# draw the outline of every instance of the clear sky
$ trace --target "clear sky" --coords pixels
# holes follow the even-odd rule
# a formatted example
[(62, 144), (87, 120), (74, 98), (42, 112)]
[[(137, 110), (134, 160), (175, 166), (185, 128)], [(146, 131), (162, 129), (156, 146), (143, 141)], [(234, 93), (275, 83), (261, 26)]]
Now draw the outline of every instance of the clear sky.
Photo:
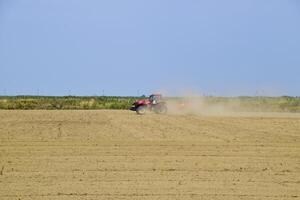
[(147, 94), (158, 91), (166, 91), (172, 94), (177, 94), (186, 90), (215, 95), (289, 95), (300, 96), (300, 1), (294, 0), (147, 0), (0, 0), (0, 95), (36, 94), (45, 95), (122, 95)]

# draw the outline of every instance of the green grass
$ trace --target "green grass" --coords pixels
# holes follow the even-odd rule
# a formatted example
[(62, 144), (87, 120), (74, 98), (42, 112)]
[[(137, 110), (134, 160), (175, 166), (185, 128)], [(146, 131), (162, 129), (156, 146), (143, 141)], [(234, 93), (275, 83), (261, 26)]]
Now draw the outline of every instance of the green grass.
[(281, 97), (208, 97), (206, 101), (210, 103), (208, 104), (222, 104), (226, 106), (235, 108), (239, 109), (243, 111), (270, 112), (300, 112), (300, 98), (298, 97), (294, 97), (285, 96)]
[[(0, 109), (11, 110), (20, 109), (25, 110), (46, 109), (44, 110), (77, 109), (129, 109), (135, 100), (142, 97), (133, 97), (87, 96), (61, 96), (57, 97), (53, 96), (0, 96)], [(202, 97), (204, 103), (210, 105), (222, 105), (231, 108), (235, 108), (244, 111), (257, 111), (280, 112), (300, 112), (300, 97), (295, 97), (284, 96), (282, 97)], [(171, 97), (167, 99), (180, 100), (180, 97)]]
[(45, 110), (68, 109), (128, 109), (136, 98), (130, 97), (97, 97), (93, 96), (89, 97), (69, 96), (58, 97), (42, 96), (13, 96), (15, 97), (9, 96), (2, 96), (0, 99), (0, 109), (6, 109), (10, 110), (17, 109), (21, 109), (25, 110), (32, 109), (47, 109)]

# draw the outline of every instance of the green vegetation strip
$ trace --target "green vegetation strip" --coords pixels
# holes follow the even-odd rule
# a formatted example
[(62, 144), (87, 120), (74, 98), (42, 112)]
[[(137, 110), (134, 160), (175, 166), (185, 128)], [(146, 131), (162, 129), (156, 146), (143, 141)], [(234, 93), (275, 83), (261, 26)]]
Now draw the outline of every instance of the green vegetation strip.
[[(134, 101), (143, 97), (138, 97), (94, 96), (61, 96), (57, 97), (53, 96), (0, 96), (0, 109), (11, 110), (17, 109), (26, 110), (37, 110), (43, 109), (47, 110), (74, 109), (129, 109)], [(259, 111), (266, 112), (264, 111), (279, 112), (300, 112), (300, 97), (294, 97), (284, 96), (282, 97), (201, 97), (202, 103), (208, 105), (220, 105), (228, 107), (229, 109), (241, 111)], [(178, 101), (184, 101), (184, 99), (179, 97), (168, 97), (167, 100)]]
[(22, 96), (6, 97), (2, 96), (0, 99), (0, 109), (25, 109), (23, 110), (30, 109), (44, 109), (48, 110), (71, 109), (128, 109), (133, 102), (137, 98), (129, 97), (97, 97), (93, 96), (89, 97), (69, 96), (58, 97), (42, 96)]

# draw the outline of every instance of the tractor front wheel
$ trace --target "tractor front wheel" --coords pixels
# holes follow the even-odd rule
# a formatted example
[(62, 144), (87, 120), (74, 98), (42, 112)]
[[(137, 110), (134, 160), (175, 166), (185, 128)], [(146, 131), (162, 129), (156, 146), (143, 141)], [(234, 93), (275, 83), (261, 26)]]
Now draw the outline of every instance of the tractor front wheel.
[(146, 114), (147, 108), (146, 106), (140, 106), (136, 109), (136, 113), (140, 115), (142, 115)]

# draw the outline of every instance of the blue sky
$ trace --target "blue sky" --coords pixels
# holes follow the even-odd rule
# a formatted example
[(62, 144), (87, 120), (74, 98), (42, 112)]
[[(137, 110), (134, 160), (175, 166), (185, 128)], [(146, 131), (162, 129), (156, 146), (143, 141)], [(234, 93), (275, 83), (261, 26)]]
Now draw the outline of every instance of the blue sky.
[(217, 0), (150, 0), (108, 0), (0, 0), (0, 95), (36, 94), (47, 95), (124, 95), (147, 94), (158, 91), (164, 91), (174, 95), (188, 91), (205, 94), (233, 96), (244, 95), (289, 95), (300, 96), (300, 3), (296, 0)]

